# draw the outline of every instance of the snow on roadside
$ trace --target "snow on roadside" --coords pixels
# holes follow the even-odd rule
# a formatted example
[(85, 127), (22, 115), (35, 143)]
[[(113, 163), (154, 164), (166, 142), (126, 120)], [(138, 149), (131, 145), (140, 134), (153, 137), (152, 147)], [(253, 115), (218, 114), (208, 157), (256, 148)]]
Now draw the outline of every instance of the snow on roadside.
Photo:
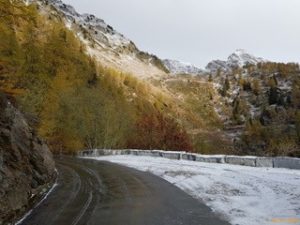
[(205, 163), (180, 160), (172, 160), (161, 158), (134, 156), (105, 156), (96, 158), (98, 160), (113, 162), (140, 170), (150, 172), (172, 183), (199, 200), (203, 201), (217, 213), (234, 225), (263, 225), (280, 224), (285, 224), (292, 219), (296, 219), (299, 225), (300, 213), (300, 171), (296, 170), (269, 168), (256, 168), (224, 164)]

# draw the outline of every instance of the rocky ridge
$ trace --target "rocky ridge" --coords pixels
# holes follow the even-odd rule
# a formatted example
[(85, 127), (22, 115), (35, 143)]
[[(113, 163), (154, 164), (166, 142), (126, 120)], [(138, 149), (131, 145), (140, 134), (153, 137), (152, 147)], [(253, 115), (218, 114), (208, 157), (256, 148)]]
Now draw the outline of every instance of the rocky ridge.
[(214, 60), (208, 63), (205, 69), (202, 69), (190, 63), (186, 63), (176, 60), (164, 59), (163, 62), (166, 68), (173, 74), (182, 74), (201, 75), (210, 73), (215, 74), (219, 71), (225, 73), (229, 73), (234, 69), (241, 68), (248, 65), (256, 65), (263, 62), (269, 62), (261, 57), (257, 57), (249, 53), (245, 50), (241, 49), (238, 49), (230, 55), (226, 60)]
[(251, 65), (256, 65), (259, 63), (263, 62), (267, 62), (268, 61), (260, 57), (257, 57), (253, 55), (248, 53), (247, 51), (242, 49), (238, 49), (228, 57), (227, 61), (219, 60), (214, 60), (208, 63), (207, 67), (206, 65), (206, 70), (212, 73), (216, 73), (218, 70), (222, 72), (228, 72), (232, 71), (232, 69), (240, 68), (244, 66)]
[(111, 26), (105, 23), (104, 20), (98, 18), (94, 15), (88, 14), (81, 14), (76, 11), (73, 6), (64, 3), (60, 0), (28, 0), (31, 2), (37, 3), (42, 13), (64, 20), (66, 26), (76, 34), (86, 46), (88, 54), (93, 57), (104, 66), (111, 67), (134, 75), (140, 78), (149, 78), (166, 76), (169, 71), (166, 68), (160, 59), (154, 55), (139, 50), (133, 42), (117, 31)]
[(163, 62), (167, 69), (173, 74), (186, 74), (199, 75), (205, 73), (205, 70), (201, 69), (194, 65), (190, 63), (185, 63), (177, 60), (173, 60), (165, 59)]

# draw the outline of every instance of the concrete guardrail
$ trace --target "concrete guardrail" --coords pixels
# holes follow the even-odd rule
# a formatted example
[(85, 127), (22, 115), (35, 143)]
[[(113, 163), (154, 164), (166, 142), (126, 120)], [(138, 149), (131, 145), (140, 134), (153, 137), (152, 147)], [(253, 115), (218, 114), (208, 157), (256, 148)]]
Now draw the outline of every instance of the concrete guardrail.
[(223, 155), (205, 155), (192, 153), (182, 152), (167, 151), (155, 150), (130, 150), (126, 149), (122, 150), (96, 149), (94, 150), (85, 150), (78, 153), (79, 157), (95, 157), (113, 155), (129, 155), (142, 156), (159, 157), (176, 160), (185, 160), (201, 162), (210, 163), (217, 163), (248, 166), (253, 167), (258, 167), (281, 168), (296, 169), (300, 169), (300, 158), (284, 157), (267, 157), (245, 156)]
[(228, 164), (238, 165), (242, 165), (247, 166), (256, 167), (256, 161), (257, 157), (245, 156), (246, 157), (238, 156), (226, 156), (225, 158), (225, 162)]
[(296, 169), (300, 169), (300, 159), (298, 158), (282, 157), (277, 157), (273, 159), (274, 167), (275, 168), (283, 168)]

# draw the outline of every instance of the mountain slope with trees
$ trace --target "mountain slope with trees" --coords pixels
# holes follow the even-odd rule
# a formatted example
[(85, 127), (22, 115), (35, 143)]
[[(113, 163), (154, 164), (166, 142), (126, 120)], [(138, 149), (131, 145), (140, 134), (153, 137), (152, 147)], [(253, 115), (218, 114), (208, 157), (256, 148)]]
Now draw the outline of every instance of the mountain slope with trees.
[[(16, 97), (23, 110), (36, 119), (36, 126), (41, 134), (48, 142), (53, 151), (73, 151), (85, 148), (159, 148), (179, 150), (193, 150), (188, 136), (179, 121), (174, 119), (174, 110), (167, 107), (168, 98), (160, 90), (156, 90), (153, 86), (128, 74), (104, 67), (88, 55), (85, 44), (80, 41), (71, 30), (67, 29), (61, 18), (39, 13), (40, 6), (35, 4), (26, 5), (21, 1), (1, 1), (0, 36), (1, 41), (0, 58), (0, 64), (1, 90)], [(150, 144), (145, 144), (149, 138), (154, 141)], [(150, 135), (146, 130), (152, 129)], [(144, 127), (141, 133), (140, 126)]]
[(286, 63), (261, 62), (256, 64), (248, 64), (241, 67), (234, 67), (231, 71), (225, 72), (220, 71), (215, 74), (211, 74), (209, 80), (214, 83), (219, 93), (221, 101), (223, 104), (223, 110), (219, 108), (223, 119), (225, 132), (231, 135), (235, 149), (240, 154), (263, 155), (283, 155), (300, 156), (299, 127), (299, 113), (300, 73), (299, 64), (293, 63)]
[[(227, 61), (215, 61), (199, 76), (184, 74), (170, 75), (159, 58), (143, 53), (136, 48), (130, 53), (131, 42), (102, 21), (91, 15), (80, 15), (71, 7), (58, 0), (44, 1), (31, 1), (27, 5), (21, 0), (8, 1), (0, 0), (1, 15), (0, 20), (0, 89), (6, 93), (15, 97), (22, 110), (35, 119), (35, 125), (41, 136), (45, 138), (54, 152), (75, 152), (84, 148), (133, 148), (194, 151), (204, 153), (223, 153), (273, 155), (299, 155), (299, 65), (275, 63), (259, 58), (240, 50), (231, 55)], [(128, 68), (118, 57), (113, 60), (120, 65), (107, 64), (101, 56), (111, 56), (111, 53), (137, 57), (140, 66), (133, 62), (135, 74), (128, 73)], [(97, 49), (102, 55), (91, 54), (94, 42), (100, 44), (100, 35), (107, 51)], [(146, 74), (149, 63), (165, 75), (159, 76), (151, 72), (141, 77), (139, 71)], [(130, 43), (121, 51), (119, 47), (125, 43)], [(119, 42), (111, 37), (118, 37)]]

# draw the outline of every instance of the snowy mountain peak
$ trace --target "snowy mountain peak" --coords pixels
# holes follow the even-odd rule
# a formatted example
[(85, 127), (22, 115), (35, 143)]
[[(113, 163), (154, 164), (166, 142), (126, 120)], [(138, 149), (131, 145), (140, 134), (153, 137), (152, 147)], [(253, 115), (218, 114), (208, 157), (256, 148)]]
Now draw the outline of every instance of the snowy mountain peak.
[(205, 71), (201, 69), (190, 63), (182, 62), (177, 60), (173, 60), (165, 59), (163, 62), (165, 66), (171, 73), (176, 74), (191, 74), (196, 75), (200, 74), (204, 72)]
[(230, 71), (235, 68), (239, 68), (244, 66), (247, 65), (255, 65), (261, 62), (265, 62), (268, 61), (264, 59), (259, 57), (255, 57), (254, 55), (248, 53), (246, 50), (242, 49), (238, 49), (228, 57), (227, 61), (218, 60), (214, 60), (209, 63), (206, 67), (207, 70), (213, 73), (217, 72), (219, 70), (226, 72)]
[(265, 60), (259, 57), (256, 57), (250, 54), (245, 50), (241, 49), (239, 49), (234, 52), (234, 53), (229, 56), (227, 62), (229, 66), (236, 67), (236, 66), (241, 67), (248, 64), (254, 64), (254, 65), (260, 62), (266, 61)]

